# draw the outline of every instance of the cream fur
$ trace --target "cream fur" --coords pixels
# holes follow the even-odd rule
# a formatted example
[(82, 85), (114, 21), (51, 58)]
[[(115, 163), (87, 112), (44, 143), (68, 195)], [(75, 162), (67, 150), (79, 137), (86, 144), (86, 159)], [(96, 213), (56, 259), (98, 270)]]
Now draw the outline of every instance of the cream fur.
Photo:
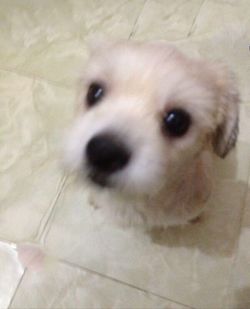
[[(93, 50), (83, 78), (80, 83), (79, 107), (77, 118), (67, 137), (66, 162), (72, 170), (85, 174), (88, 167), (84, 154), (87, 141), (96, 134), (107, 131), (114, 133), (127, 143), (132, 150), (133, 158), (126, 168), (111, 176), (110, 180), (113, 185), (111, 189), (101, 188), (91, 185), (96, 205), (107, 213), (124, 223), (166, 227), (170, 225), (184, 224), (199, 215), (204, 208), (210, 192), (210, 173), (213, 168), (214, 152), (223, 158), (234, 146), (237, 135), (238, 108), (239, 98), (237, 88), (233, 78), (226, 68), (200, 60), (189, 59), (172, 46), (163, 42), (141, 43), (123, 42), (102, 44)], [(165, 112), (176, 107), (183, 108), (192, 116), (192, 125), (186, 135), (178, 139), (172, 139), (161, 132), (161, 121)], [(91, 81), (100, 81), (106, 85), (107, 90), (102, 101), (92, 108), (87, 108), (85, 102), (86, 92)]]

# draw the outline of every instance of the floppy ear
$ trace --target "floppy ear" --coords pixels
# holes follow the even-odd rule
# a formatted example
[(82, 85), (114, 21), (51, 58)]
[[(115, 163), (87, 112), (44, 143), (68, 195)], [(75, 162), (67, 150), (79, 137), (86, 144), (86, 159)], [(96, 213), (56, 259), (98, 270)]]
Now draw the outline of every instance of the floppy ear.
[(226, 68), (221, 66), (217, 66), (215, 70), (216, 78), (216, 83), (218, 106), (217, 123), (217, 127), (214, 133), (213, 138), (213, 147), (214, 151), (219, 157), (224, 158), (234, 147), (236, 143), (238, 135), (239, 119), (239, 106), (240, 98), (237, 85), (233, 74)]

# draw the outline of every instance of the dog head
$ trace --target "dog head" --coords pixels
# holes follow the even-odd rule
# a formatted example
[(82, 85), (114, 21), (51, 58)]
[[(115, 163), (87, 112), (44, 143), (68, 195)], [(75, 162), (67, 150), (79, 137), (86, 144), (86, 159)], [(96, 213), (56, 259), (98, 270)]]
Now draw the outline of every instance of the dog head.
[(238, 118), (238, 106), (239, 98), (234, 79), (227, 69), (204, 61), (191, 59), (185, 56), (174, 47), (165, 43), (150, 43), (121, 42), (103, 44), (93, 50), (80, 85), (80, 94), (78, 116), (68, 136), (66, 158), (71, 168), (80, 171), (95, 184), (111, 187), (130, 193), (152, 194), (174, 180), (180, 173), (184, 176), (186, 170), (204, 150), (211, 150), (221, 157), (225, 157), (234, 146), (237, 138)]

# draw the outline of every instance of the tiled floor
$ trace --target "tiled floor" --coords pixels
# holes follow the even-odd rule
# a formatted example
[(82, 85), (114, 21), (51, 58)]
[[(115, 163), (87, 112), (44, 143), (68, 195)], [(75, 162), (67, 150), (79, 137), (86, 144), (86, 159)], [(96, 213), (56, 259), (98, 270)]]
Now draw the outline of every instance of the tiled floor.
[[(250, 0), (136, 0), (42, 0), (0, 0), (0, 212), (0, 308), (163, 308), (250, 309), (250, 54)], [(133, 229), (125, 229), (105, 223), (104, 218), (87, 203), (85, 190), (62, 172), (60, 147), (64, 129), (69, 124), (73, 114), (75, 94), (75, 82), (83, 67), (87, 53), (86, 42), (103, 35), (113, 38), (148, 39), (165, 39), (171, 41), (188, 53), (214, 59), (222, 59), (234, 69), (238, 76), (242, 97), (239, 141), (236, 151), (227, 160), (218, 162), (215, 190), (210, 202), (211, 206), (201, 222), (184, 228), (172, 228), (166, 231), (155, 230), (149, 233)]]

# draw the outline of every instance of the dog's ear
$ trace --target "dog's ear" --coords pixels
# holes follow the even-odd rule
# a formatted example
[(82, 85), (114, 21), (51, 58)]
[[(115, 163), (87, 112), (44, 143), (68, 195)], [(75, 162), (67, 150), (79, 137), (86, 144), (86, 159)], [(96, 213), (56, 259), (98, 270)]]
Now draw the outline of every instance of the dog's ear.
[(213, 135), (212, 143), (214, 151), (219, 157), (224, 158), (231, 150), (235, 146), (237, 139), (238, 135), (239, 119), (239, 106), (240, 98), (235, 78), (232, 72), (229, 71), (226, 67), (217, 65), (213, 65), (213, 71), (215, 75), (216, 88), (218, 105), (217, 120), (217, 126)]

